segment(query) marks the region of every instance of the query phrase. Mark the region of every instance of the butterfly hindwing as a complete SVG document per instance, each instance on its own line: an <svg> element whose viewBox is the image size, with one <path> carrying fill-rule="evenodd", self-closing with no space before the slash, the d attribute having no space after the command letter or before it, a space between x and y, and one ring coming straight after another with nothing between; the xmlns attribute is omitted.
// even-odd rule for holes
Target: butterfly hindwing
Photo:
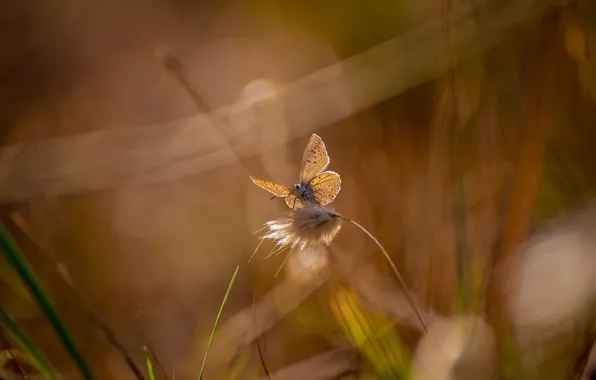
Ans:
<svg viewBox="0 0 596 380"><path fill-rule="evenodd" d="M313 134L310 138L305 149L301 165L300 179L300 183L306 183L322 172L328 167L330 160L324 143L318 135Z"/></svg>
<svg viewBox="0 0 596 380"><path fill-rule="evenodd" d="M297 209L302 208L304 204L302 200L293 193L292 193L285 198L286 203L289 207L293 209Z"/></svg>
<svg viewBox="0 0 596 380"><path fill-rule="evenodd" d="M310 189L311 189L316 200L322 205L326 205L333 201L341 189L341 180L340 175L332 171L324 171L309 182Z"/></svg>

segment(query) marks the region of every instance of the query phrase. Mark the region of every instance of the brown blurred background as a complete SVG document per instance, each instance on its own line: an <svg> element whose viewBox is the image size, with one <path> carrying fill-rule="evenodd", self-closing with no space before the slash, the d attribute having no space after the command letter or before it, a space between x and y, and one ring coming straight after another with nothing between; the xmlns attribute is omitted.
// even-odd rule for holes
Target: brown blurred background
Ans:
<svg viewBox="0 0 596 380"><path fill-rule="evenodd" d="M97 191L39 195L14 202L3 198L3 218L41 278L90 363L102 379L133 378L68 286L64 284L57 269L64 268L140 364L143 345L151 345L166 371L187 378L189 368L202 360L192 341L208 335L234 267L246 261L259 241L253 232L288 208L251 183L248 175L265 176L288 185L297 179L301 155L310 132L322 136L331 157L330 169L342 174L343 187L332 208L369 228L389 252L422 303L445 315L456 311L455 192L460 177L463 184L467 248L478 293L495 248L500 242L507 205L526 144L545 146L539 166L528 170L539 177L531 228L567 209L580 206L593 195L596 182L596 71L594 63L596 28L588 1L578 1L561 10L558 30L543 34L543 13L518 22L496 41L491 31L479 27L475 43L481 49L486 42L496 47L459 63L458 69L425 80L363 110L350 111L350 105L365 94L349 84L338 83L337 108L347 107L346 119L329 125L297 125L273 106L258 114L257 128L238 131L240 140L248 135L248 153L242 160L232 157L206 170L154 183L126 183L127 167L123 162L123 186L108 186ZM268 0L204 2L185 0L57 2L30 1L0 2L0 117L2 145L28 144L86 133L161 125L198 114L193 100L161 63L164 50L178 56L193 83L209 98L212 109L230 106L266 89L274 93L285 85L435 20L445 20L463 1L447 5L438 0L362 3L353 1L287 2ZM262 338L263 353L273 371L333 346L314 331L326 328L315 323L325 313L317 294ZM75 371L48 324L2 262L2 307L20 322L57 367L66 374ZM273 276L284 257L265 260L266 246L251 264L242 268L223 315L224 322L282 280ZM391 276L366 236L346 226L333 245L354 266L375 265L383 276ZM512 5L488 0L474 3L479 24L490 25L491 16ZM226 146L216 126L196 132L197 141L220 150ZM172 149L176 137L165 133L163 150ZM20 153L3 157L3 167L21 159ZM89 145L90 154L80 160L105 160ZM447 53L454 38L446 28L444 44ZM43 177L44 167L28 167L33 176ZM77 165L48 159L47 166L58 165ZM520 9L538 4L529 0L519 4ZM426 40L412 40L412 46L425 46ZM527 139L524 130L540 129ZM263 169L255 174L246 167Z"/></svg>

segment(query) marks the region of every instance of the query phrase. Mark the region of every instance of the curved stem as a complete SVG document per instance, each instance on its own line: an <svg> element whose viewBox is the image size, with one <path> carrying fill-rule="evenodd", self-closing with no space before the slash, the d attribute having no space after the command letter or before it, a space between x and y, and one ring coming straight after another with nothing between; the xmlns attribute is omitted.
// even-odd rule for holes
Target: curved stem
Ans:
<svg viewBox="0 0 596 380"><path fill-rule="evenodd" d="M423 317L419 310L416 306L413 300L402 276L390 257L384 248L376 238L365 228L361 225L355 221L345 217L339 216L344 220L351 223L357 227L367 235L377 246L385 257L391 267L399 282L404 291L407 300L410 305L418 318L423 329L426 334L427 331L427 327Z"/></svg>

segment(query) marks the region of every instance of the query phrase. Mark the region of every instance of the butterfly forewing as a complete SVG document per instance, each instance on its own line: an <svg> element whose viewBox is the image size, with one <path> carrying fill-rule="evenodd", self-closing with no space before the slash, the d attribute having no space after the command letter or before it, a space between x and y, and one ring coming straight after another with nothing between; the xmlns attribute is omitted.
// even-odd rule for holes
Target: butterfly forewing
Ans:
<svg viewBox="0 0 596 380"><path fill-rule="evenodd" d="M341 188L341 180L340 175L332 171L325 171L314 178L310 181L309 186L312 191L314 196L318 202L322 205L326 205L333 201L339 192Z"/></svg>
<svg viewBox="0 0 596 380"><path fill-rule="evenodd" d="M251 176L251 180L258 186L262 188L279 197L286 197L293 193L289 188L280 184L270 181L255 177Z"/></svg>
<svg viewBox="0 0 596 380"><path fill-rule="evenodd" d="M298 209L302 207L303 207L303 201L293 193L292 193L285 198L286 203L290 208L294 209Z"/></svg>
<svg viewBox="0 0 596 380"><path fill-rule="evenodd" d="M300 183L306 183L322 172L328 167L330 160L324 143L318 135L313 134L310 138L305 149L301 165L300 179Z"/></svg>

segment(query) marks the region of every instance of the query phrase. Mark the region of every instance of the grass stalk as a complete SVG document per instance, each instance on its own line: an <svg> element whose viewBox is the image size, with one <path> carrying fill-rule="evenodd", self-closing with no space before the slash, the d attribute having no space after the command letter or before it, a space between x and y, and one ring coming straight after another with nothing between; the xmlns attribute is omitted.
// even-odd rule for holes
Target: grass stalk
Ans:
<svg viewBox="0 0 596 380"><path fill-rule="evenodd" d="M65 325L60 318L52 302L49 298L40 282L29 265L26 259L13 239L9 232L1 222L0 225L0 244L1 250L9 262L14 268L50 322L63 345L67 350L85 380L94 380L95 376L93 375L89 366L72 338L71 338Z"/></svg>
<svg viewBox="0 0 596 380"><path fill-rule="evenodd" d="M339 216L344 220L352 224L358 228L368 236L375 244L380 250L388 262L399 282L403 290L407 300L419 320L419 321L424 332L427 332L427 326L422 315L417 307L414 302L411 296L407 286L401 274L384 248L376 238L365 228L361 225L355 221L345 217Z"/></svg>
<svg viewBox="0 0 596 380"><path fill-rule="evenodd" d="M55 371L49 362L31 341L28 337L8 315L1 307L0 310L0 324L14 344L16 344L22 351L28 355L33 365L43 377L49 380L59 380L60 378Z"/></svg>
<svg viewBox="0 0 596 380"><path fill-rule="evenodd" d="M224 307L226 303L234 282L237 274L239 270L240 266L237 266L231 279L228 285L228 287L223 299L218 313L209 339L208 344L203 360L199 376L199 380L202 380L209 352L217 329Z"/></svg>
<svg viewBox="0 0 596 380"><path fill-rule="evenodd" d="M145 353L147 369L148 373L149 380L155 380L155 378L152 364L149 351L147 348L148 347L143 347Z"/></svg>

